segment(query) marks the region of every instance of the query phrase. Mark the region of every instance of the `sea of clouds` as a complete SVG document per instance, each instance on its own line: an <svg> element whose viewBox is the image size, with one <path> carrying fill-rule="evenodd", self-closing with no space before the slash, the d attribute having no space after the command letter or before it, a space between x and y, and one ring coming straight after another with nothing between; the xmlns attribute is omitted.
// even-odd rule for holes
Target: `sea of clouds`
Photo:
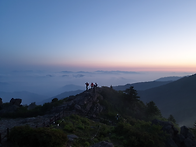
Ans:
<svg viewBox="0 0 196 147"><path fill-rule="evenodd" d="M192 73L180 72L148 72L126 71L108 71L104 70L90 71L71 71L69 70L55 71L33 70L16 70L7 72L0 71L0 91L10 92L21 91L27 91L44 95L45 94L50 91L56 89L61 88L66 85L72 84L82 86L83 86L85 90L85 82L90 82L88 83L94 82L98 83L98 86L111 86L124 85L128 83L134 83L139 82L152 81L162 77L173 76L186 76L191 74Z"/></svg>

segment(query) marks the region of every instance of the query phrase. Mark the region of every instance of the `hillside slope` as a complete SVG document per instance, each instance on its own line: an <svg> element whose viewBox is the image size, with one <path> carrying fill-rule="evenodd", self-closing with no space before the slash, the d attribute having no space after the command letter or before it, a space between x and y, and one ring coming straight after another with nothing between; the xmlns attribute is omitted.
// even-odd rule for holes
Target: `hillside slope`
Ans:
<svg viewBox="0 0 196 147"><path fill-rule="evenodd" d="M195 116L196 109L195 104L196 106L196 73L195 75L189 76L170 83L169 84L154 88L143 91L138 92L141 99L144 102L154 101L161 111L163 115L163 116L167 117L171 114L172 114L180 125L183 125L192 126L196 120L196 114Z"/></svg>
<svg viewBox="0 0 196 147"><path fill-rule="evenodd" d="M194 136L186 126L180 128L181 130L180 135L178 132L173 123L168 121L162 117L160 112L156 105L152 102L145 104L141 101L137 95L137 91L131 87L124 92L114 90L113 88L105 87L97 88L88 90L76 95L61 100L55 99L50 103L46 103L42 106L38 106L30 110L28 110L26 106L21 106L12 113L4 112L0 113L1 118L14 117L14 118L23 117L31 117L31 119L28 118L22 121L23 125L31 120L35 120L35 116L40 119L40 115L51 116L46 123L40 124L38 128L46 124L49 127L45 127L42 129L48 129L48 128L61 130L66 134L68 138L73 135L77 137L76 141L72 139L69 146L73 146L77 147L86 146L97 147L98 145L102 147L108 147L109 144L103 145L102 142L109 139L111 147L116 146L121 147L125 146L140 147L172 147L170 146L180 147L185 144L183 147L190 147L190 144L196 145L195 144ZM26 134L21 132L26 131L26 128L19 127L14 134L13 132L12 138L17 138L19 133L20 139L9 139L14 141L19 144L24 142L24 137L21 137L22 133L26 136L32 135L32 133ZM25 147L29 145L29 141L26 141ZM38 134L33 134L40 136L39 131ZM31 137L25 138L31 140ZM51 141L50 137L47 142ZM45 116L41 118L45 120ZM41 141L36 139L33 141ZM58 135L53 135L58 138ZM6 107L2 107L3 110ZM38 122L36 121L36 127ZM10 133L12 135L12 129ZM52 147L56 147L53 144ZM38 146L37 144L33 146Z"/></svg>

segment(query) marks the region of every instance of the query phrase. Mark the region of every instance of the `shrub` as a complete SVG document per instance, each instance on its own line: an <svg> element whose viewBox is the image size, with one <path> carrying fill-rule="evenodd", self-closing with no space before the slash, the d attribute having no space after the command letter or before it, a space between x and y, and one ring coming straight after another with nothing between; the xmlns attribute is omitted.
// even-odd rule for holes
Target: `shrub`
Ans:
<svg viewBox="0 0 196 147"><path fill-rule="evenodd" d="M70 122L66 123L61 124L63 125L63 129L66 131L71 132L73 132L75 129L72 123Z"/></svg>
<svg viewBox="0 0 196 147"><path fill-rule="evenodd" d="M148 119L148 120L152 120L153 119L157 116L162 117L161 112L158 108L153 101L150 101L150 102L146 104L147 108L146 111L146 115Z"/></svg>
<svg viewBox="0 0 196 147"><path fill-rule="evenodd" d="M52 101L52 103L58 102L58 98L53 98Z"/></svg>
<svg viewBox="0 0 196 147"><path fill-rule="evenodd" d="M90 145L90 143L86 141L84 144L85 147L89 147Z"/></svg>
<svg viewBox="0 0 196 147"><path fill-rule="evenodd" d="M22 147L41 147L45 146L50 147L59 147L63 145L67 142L67 136L63 131L55 129L47 128L38 128L34 129L28 126L19 126L11 129L9 137L10 142L11 142L16 145Z"/></svg>
<svg viewBox="0 0 196 147"><path fill-rule="evenodd" d="M80 123L78 123L77 126L78 129L83 130L84 130L84 126Z"/></svg>
<svg viewBox="0 0 196 147"><path fill-rule="evenodd" d="M172 117L174 116L170 114L169 118L168 116L168 121L175 123L176 123L176 121L174 117Z"/></svg>
<svg viewBox="0 0 196 147"><path fill-rule="evenodd" d="M99 133L99 137L104 137L108 136L108 135L111 131L110 132L110 127L105 125L102 125L100 128Z"/></svg>
<svg viewBox="0 0 196 147"><path fill-rule="evenodd" d="M164 146L164 142L163 144L165 137L164 139L165 134L164 133L161 129L161 126L157 125L152 125L151 123L142 121L138 121L137 124L136 124L133 126L128 123L119 123L117 127L115 127L114 132L114 133L118 135L113 135L117 137L115 138L122 141L124 146L145 147L155 147L159 146L160 147Z"/></svg>

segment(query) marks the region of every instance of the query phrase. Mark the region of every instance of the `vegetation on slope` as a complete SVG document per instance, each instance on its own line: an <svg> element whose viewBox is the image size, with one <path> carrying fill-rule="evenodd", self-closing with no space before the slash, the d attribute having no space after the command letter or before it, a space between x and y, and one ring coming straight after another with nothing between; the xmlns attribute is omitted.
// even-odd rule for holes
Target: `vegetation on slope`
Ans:
<svg viewBox="0 0 196 147"><path fill-rule="evenodd" d="M104 105L106 108L102 114L101 115L107 117L105 118L115 119L115 116L118 114L122 117L126 118L130 116L137 119L144 120L151 120L157 118L162 118L161 112L160 111L154 102L150 102L146 104L145 104L141 101L140 100L137 94L137 91L132 88L134 87L131 87L124 92L122 91L117 91L111 88L106 87L102 87L101 95L103 96L103 100L100 101L100 103Z"/></svg>
<svg viewBox="0 0 196 147"><path fill-rule="evenodd" d="M195 88L196 86L196 74L186 77L184 77L176 81L169 83L169 84L154 88L145 90L146 91L138 91L139 95L141 98L141 100L145 102L154 101L161 111L163 116L167 117L171 114L175 117L176 121L181 125L185 125L190 127L192 126L194 121L195 121L195 116L196 106L195 108L196 98L195 100L196 92Z"/></svg>
<svg viewBox="0 0 196 147"><path fill-rule="evenodd" d="M99 102L104 108L102 112L96 118L92 120L81 116L75 115L68 116L60 120L59 120L48 128L33 129L29 129L29 127L25 127L21 129L17 127L11 130L10 140L15 144L20 146L22 141L24 139L16 136L19 132L26 136L30 136L31 133L35 134L35 136L26 139L34 139L34 146L38 146L44 142L44 141L48 140L49 146L53 143L53 139L57 137L62 136L60 138L66 134L73 134L79 137L72 142L67 141L65 136L65 140L61 139L59 146L65 147L69 144L73 147L88 147L93 144L101 141L106 140L113 143L115 147L125 147L129 146L138 147L142 146L145 147L151 146L152 147L158 146L160 147L164 146L164 142L167 135L162 130L161 126L152 124L151 121L156 118L160 119L165 120L162 116L159 110L153 101L146 104L143 103L138 96L136 90L131 87L125 91L116 91L112 88L106 87L100 87L97 91L101 97ZM16 112L12 115L16 117L20 115L25 117L26 116L38 114L43 114L49 110L53 107L60 105L67 100L65 99L62 100L54 99L51 103L47 103L42 106L38 106L31 110L20 108L22 113ZM39 137L34 137L39 136L40 132L38 131L43 131L43 135L46 132L50 134L50 131L55 131L60 130L62 131L53 136L54 138L50 139L51 135L44 135L45 137L42 142ZM170 120L173 121L175 120L171 115ZM117 120L117 113L120 116Z"/></svg>
<svg viewBox="0 0 196 147"><path fill-rule="evenodd" d="M20 126L12 128L9 137L9 141L13 143L13 146L26 147L41 147L45 146L50 147L60 147L66 143L67 141L67 136L63 131L59 129L49 128L32 128L28 126Z"/></svg>
<svg viewBox="0 0 196 147"><path fill-rule="evenodd" d="M34 117L40 115L45 115L45 114L50 112L50 110L54 107L56 107L62 104L64 100L59 100L56 98L55 98L51 101L53 102L47 103L42 104L44 105L39 105L35 106L35 108L29 110L27 105L21 106L14 112L10 113L11 112L2 113L0 114L2 118L19 118ZM4 103L3 102L2 107L6 107L9 106L9 103Z"/></svg>
<svg viewBox="0 0 196 147"><path fill-rule="evenodd" d="M161 130L161 126L157 125L152 125L151 122L141 121L136 119L130 118L126 120L120 119L115 121L116 125L108 125L100 122L96 122L86 118L76 115L72 115L62 119L57 122L59 125L54 124L48 128L41 128L33 129L27 126L16 127L11 130L10 137L10 141L12 141L14 147L17 145L21 147L26 146L50 146L56 147L61 146L65 147L71 144L72 147L87 147L101 141L107 140L112 143L117 147L128 147L126 146L141 147L141 146L145 147L149 146L154 147L158 146L161 147L164 145L164 139L165 133ZM74 134L79 137L75 141L71 143L67 142L67 138L64 134ZM58 144L54 145L54 144L58 141Z"/></svg>

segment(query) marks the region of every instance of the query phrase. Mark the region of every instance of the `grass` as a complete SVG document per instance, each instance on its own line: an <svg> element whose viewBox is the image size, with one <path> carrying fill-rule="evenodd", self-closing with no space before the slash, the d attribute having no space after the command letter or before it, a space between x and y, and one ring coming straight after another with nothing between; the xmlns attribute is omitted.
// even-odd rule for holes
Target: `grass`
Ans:
<svg viewBox="0 0 196 147"><path fill-rule="evenodd" d="M136 147L139 146L155 146L159 145L160 147L164 145L163 140L164 142L164 137L159 137L160 135L162 136L166 135L161 130L161 126L157 125L153 125L149 122L139 120L132 118L127 119L129 120L121 120L113 126L98 122L76 115L72 115L70 116L65 118L59 122L61 126L57 127L56 125L50 126L56 128L63 130L66 134L74 134L80 138L74 140L71 144L72 147L89 147L89 146L101 141L105 141L106 140L113 143L115 147L132 146Z"/></svg>

